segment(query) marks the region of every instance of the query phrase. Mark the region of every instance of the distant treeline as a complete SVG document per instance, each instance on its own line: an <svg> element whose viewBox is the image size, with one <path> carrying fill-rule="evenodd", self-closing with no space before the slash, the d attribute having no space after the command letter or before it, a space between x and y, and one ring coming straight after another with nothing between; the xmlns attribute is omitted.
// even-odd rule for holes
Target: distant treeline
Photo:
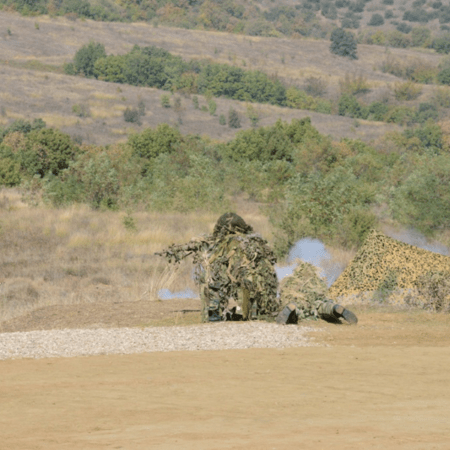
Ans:
<svg viewBox="0 0 450 450"><path fill-rule="evenodd" d="M134 46L129 53L122 55L107 55L103 44L91 41L76 52L73 62L64 64L65 73L72 75L80 74L104 81L151 87L189 94L202 94L206 96L217 97L221 96L236 100L277 105L329 114L336 114L353 118L396 123L404 125L409 125L438 119L440 109L450 106L449 95L441 91L433 101L413 106L400 105L386 101L374 101L366 105L358 98L358 94L370 91L369 83L361 76L346 76L340 83L341 97L333 101L321 97L327 86L319 86L324 80L316 79L309 80L312 84L306 87L315 95L309 95L306 91L294 86L286 87L276 78L259 71L245 70L239 67L196 60L186 61L161 48ZM419 96L422 88L411 81L397 84L394 90L395 100L412 100ZM384 71L394 70L398 65L384 62ZM449 74L450 70L446 65L440 73ZM419 69L415 69L411 74L419 73Z"/></svg>
<svg viewBox="0 0 450 450"><path fill-rule="evenodd" d="M329 38L332 31L336 26L347 29L358 30L358 42L399 47L421 46L448 53L449 41L450 6L439 0L428 2L421 0L414 0L408 10L398 7L393 0L382 0L382 5L377 5L377 12L372 14L366 27L362 31L363 14L373 0L301 0L294 5L274 5L267 9L261 8L258 0L217 0L99 0L95 1L81 0L0 0L0 6L8 10L16 10L25 15L49 14L54 16L63 15L70 19L85 18L100 21L122 21L131 22L142 21L191 29L215 30L256 36L279 37L298 37ZM440 30L433 35L424 25L431 21L439 22Z"/></svg>
<svg viewBox="0 0 450 450"><path fill-rule="evenodd" d="M277 79L259 71L244 70L241 68L225 64L218 64L205 61L192 60L186 63L180 56L174 56L166 50L152 46L148 47L140 47L136 45L129 53L122 55L106 55L104 46L99 43L91 42L77 51L73 63L65 64L65 73L74 75L80 73L87 77L94 77L100 80L112 82L125 83L138 86L148 86L166 90L206 94L217 97L223 96L231 99L261 103L268 103L276 105L298 107L292 102L288 101L286 87ZM291 88L291 96L299 89Z"/></svg>
<svg viewBox="0 0 450 450"><path fill-rule="evenodd" d="M319 237L327 242L350 247L358 246L371 228L377 225L380 210L384 220L389 218L430 235L450 228L450 141L438 126L430 123L402 133L390 133L374 147L357 140L345 139L337 143L318 132L307 118L289 123L279 121L271 126L241 131L228 143L215 143L197 136L183 135L176 129L166 124L131 135L126 143L102 147L76 144L69 136L55 129L47 128L41 119L33 122L17 121L0 131L0 185L21 187L25 197L33 200L37 195L57 207L77 202L88 203L92 208L171 210L181 211L202 210L224 211L230 207L230 199L242 192L262 204L278 229L276 247L279 254L285 253L296 239L306 236Z"/></svg>

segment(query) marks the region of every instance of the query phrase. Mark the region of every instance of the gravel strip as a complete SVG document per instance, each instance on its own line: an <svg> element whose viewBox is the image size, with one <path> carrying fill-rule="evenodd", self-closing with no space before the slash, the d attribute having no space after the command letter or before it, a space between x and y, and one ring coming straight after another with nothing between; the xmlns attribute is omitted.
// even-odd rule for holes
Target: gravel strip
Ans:
<svg viewBox="0 0 450 450"><path fill-rule="evenodd" d="M317 346L305 333L318 330L311 327L290 325L286 326L263 322L254 322L238 323L223 322L215 324L209 324L181 327L121 328L99 329L73 329L4 333L0 333L0 359L67 357L114 354L130 354L150 352L190 351L260 348L277 348Z"/></svg>

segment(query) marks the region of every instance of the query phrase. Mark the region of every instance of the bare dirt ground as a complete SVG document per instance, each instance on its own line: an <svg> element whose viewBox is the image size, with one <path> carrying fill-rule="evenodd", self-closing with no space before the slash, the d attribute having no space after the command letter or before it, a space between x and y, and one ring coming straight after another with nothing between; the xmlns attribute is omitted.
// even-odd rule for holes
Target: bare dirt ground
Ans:
<svg viewBox="0 0 450 450"><path fill-rule="evenodd" d="M36 449L284 449L448 449L450 440L448 422L450 403L448 362L450 357L450 316L420 311L354 306L360 320L358 326L336 325L321 321L313 323L317 331L311 334L312 339L324 346L303 348L161 353L133 355L31 360L10 360L0 362L0 447L5 450ZM78 308L78 326L90 327L100 323L104 326L129 325L188 324L196 320L195 314L179 310L197 308L197 301L175 301L113 304L105 308L86 310ZM64 307L48 307L4 324L1 331L71 327L77 323L74 319L76 304Z"/></svg>

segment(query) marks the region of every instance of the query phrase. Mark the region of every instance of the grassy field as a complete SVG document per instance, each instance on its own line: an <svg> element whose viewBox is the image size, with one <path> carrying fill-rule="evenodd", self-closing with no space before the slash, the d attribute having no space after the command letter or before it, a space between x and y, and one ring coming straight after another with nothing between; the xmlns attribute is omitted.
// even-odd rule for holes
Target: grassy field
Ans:
<svg viewBox="0 0 450 450"><path fill-rule="evenodd" d="M188 214L136 212L129 216L122 212L104 211L94 211L87 207L79 206L63 209L29 206L18 191L3 189L0 193L0 265L2 269L0 276L0 321L8 319L45 306L103 302L126 302L142 300L156 301L158 290L164 288L176 291L190 289L197 291L192 279L192 266L189 262L183 263L176 269L168 269L164 259L153 254L174 243L188 242L193 236L212 232L218 215L205 212ZM266 217L260 213L257 204L235 199L233 208L250 222L257 232L270 239L272 235L272 229ZM134 226L129 227L130 217Z"/></svg>

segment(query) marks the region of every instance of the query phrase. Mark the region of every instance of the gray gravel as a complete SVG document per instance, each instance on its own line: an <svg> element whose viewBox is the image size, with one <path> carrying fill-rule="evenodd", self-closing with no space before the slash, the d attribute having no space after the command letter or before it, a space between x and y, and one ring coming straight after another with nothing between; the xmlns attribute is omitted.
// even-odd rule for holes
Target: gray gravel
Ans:
<svg viewBox="0 0 450 450"><path fill-rule="evenodd" d="M278 348L316 346L311 337L307 337L306 333L317 330L311 327L290 325L286 326L263 322L252 322L240 323L222 322L221 323L179 327L128 328L93 329L71 329L4 333L0 333L0 359L68 357L113 354L131 354L151 352L189 351L236 349L261 348Z"/></svg>

